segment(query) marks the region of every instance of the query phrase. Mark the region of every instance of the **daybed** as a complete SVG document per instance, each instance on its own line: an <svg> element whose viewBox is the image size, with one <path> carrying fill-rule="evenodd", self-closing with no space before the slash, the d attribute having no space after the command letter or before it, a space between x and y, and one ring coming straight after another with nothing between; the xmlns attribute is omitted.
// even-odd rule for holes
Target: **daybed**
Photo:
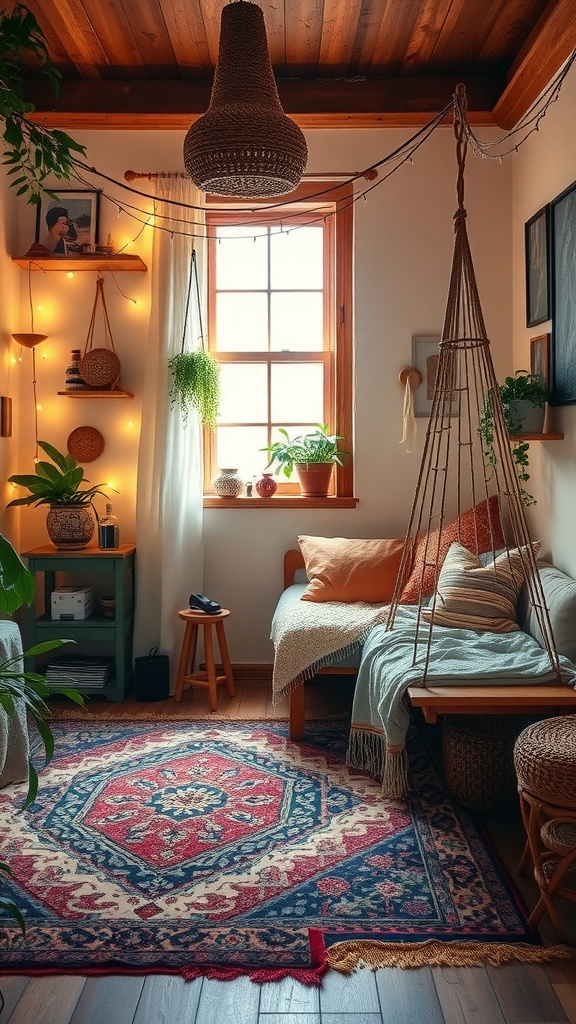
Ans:
<svg viewBox="0 0 576 1024"><path fill-rule="evenodd" d="M319 672L357 672L366 637L382 631L388 615L388 604L355 602L302 600L307 584L294 581L304 568L305 561L301 550L291 549L284 556L284 588L273 619L272 636L275 646L273 700L290 695L290 737L297 740L303 738L305 731L305 682ZM443 679L435 685L433 677L428 679L424 687L415 683L407 687L407 696L413 705L422 709L426 721L434 722L440 714L560 714L576 710L576 692L574 688L576 655L576 582L550 564L539 563L539 572L559 655L569 663L561 684L551 672L548 678L530 680L519 678L511 685L503 678L466 680L464 685ZM537 620L530 611L521 624L525 633L539 641Z"/></svg>

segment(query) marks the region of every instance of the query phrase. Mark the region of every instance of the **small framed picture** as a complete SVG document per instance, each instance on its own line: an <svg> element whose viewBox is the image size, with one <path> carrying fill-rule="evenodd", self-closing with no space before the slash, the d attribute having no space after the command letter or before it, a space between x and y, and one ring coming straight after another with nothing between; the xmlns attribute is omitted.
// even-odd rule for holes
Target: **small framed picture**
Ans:
<svg viewBox="0 0 576 1024"><path fill-rule="evenodd" d="M35 241L45 246L53 254L59 256L77 255L93 252L98 242L100 193L89 190L58 190L58 199L43 196L37 210L36 233Z"/></svg>
<svg viewBox="0 0 576 1024"><path fill-rule="evenodd" d="M413 397L414 403L414 416L419 417L429 417L431 413L436 381L440 350L440 337L420 336L413 336L412 341L412 366L419 371L422 376L422 382L414 391ZM450 411L451 416L457 415L457 410L453 401Z"/></svg>
<svg viewBox="0 0 576 1024"><path fill-rule="evenodd" d="M537 377L548 395L550 391L550 373L549 369L550 355L550 333L530 339L530 372L533 376Z"/></svg>
<svg viewBox="0 0 576 1024"><path fill-rule="evenodd" d="M528 327L536 326L550 318L550 209L549 205L540 210L525 223L526 297L526 323Z"/></svg>

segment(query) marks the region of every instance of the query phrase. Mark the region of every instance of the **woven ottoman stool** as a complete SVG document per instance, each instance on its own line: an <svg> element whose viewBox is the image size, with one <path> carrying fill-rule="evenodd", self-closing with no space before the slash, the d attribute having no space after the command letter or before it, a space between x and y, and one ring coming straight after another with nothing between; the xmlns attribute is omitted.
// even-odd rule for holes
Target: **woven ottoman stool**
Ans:
<svg viewBox="0 0 576 1024"><path fill-rule="evenodd" d="M532 861L536 881L540 890L540 899L528 920L535 927L546 910L560 938L564 938L564 929L552 901L554 894L569 899L576 899L576 890L571 888L575 881L573 866L576 856L576 716L569 715L544 720L530 725L519 735L514 748L514 760L522 815L527 839L518 870L521 875Z"/></svg>

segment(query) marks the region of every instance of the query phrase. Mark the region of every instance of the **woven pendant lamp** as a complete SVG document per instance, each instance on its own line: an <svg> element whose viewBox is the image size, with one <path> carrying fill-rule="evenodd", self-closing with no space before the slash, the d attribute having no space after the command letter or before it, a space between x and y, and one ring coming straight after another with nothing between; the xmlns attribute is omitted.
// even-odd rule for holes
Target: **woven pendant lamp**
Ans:
<svg viewBox="0 0 576 1024"><path fill-rule="evenodd" d="M293 190L300 182L307 160L307 148L303 133L282 109L268 51L264 17L261 8L247 0L238 0L222 9L219 51L209 109L189 129L184 142L184 162L188 175L200 190L218 195L259 198L281 195Z"/></svg>

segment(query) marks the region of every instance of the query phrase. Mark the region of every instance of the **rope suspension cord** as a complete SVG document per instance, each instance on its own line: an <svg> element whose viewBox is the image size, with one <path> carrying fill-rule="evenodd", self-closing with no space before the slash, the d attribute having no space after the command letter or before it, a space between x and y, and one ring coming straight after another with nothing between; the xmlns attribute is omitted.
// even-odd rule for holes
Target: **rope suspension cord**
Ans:
<svg viewBox="0 0 576 1024"><path fill-rule="evenodd" d="M386 629L393 628L399 602L416 550L419 554L419 593L412 662L422 668L422 685L426 685L430 659L436 607L438 577L446 549L442 534L443 527L454 518L447 515L449 484L453 488L456 511L456 541L461 542L461 518L466 510L472 509L475 552L479 552L480 521L477 517L477 505L498 496L501 524L492 521L491 513L486 518L494 563L497 531L500 524L505 537L510 535L512 543L505 545L509 566L512 546L519 548L529 601L534 610L552 668L560 681L559 662L536 559L525 516L520 483L514 462L478 292L466 225L467 214L464 204L465 167L468 143L465 86L456 87L454 117L457 169L453 256L429 422L402 557ZM486 460L480 427L488 418L493 436L492 458Z"/></svg>
<svg viewBox="0 0 576 1024"><path fill-rule="evenodd" d="M183 332L181 346L181 353L184 353L185 342L193 280L195 283L195 290L199 323L200 338L202 350L206 350L206 343L204 334L201 305L196 252L194 247L191 252L191 257L185 310L183 328Z"/></svg>

